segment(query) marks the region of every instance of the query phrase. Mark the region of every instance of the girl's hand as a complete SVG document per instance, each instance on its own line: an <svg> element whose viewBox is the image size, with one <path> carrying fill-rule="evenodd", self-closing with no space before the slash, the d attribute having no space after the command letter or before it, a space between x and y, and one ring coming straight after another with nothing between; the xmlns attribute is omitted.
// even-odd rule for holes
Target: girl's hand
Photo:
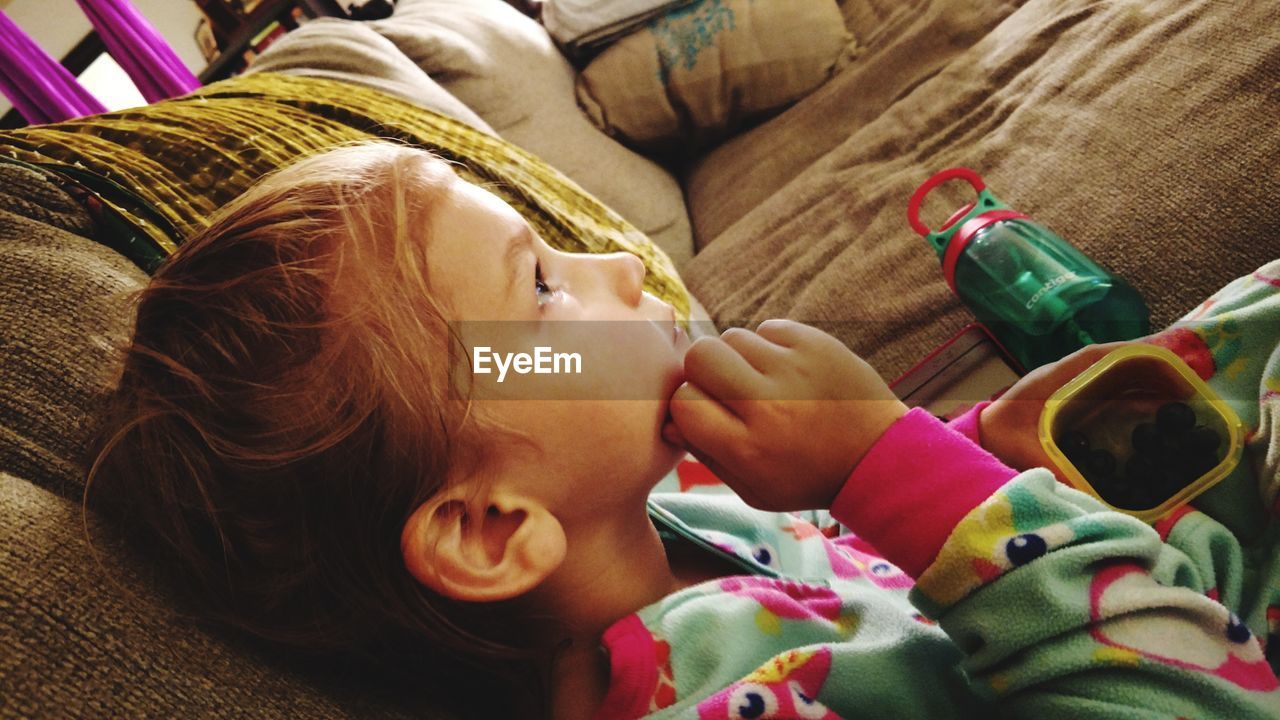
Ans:
<svg viewBox="0 0 1280 720"><path fill-rule="evenodd" d="M1046 400L1060 388L1110 352L1129 343L1115 342L1088 346L1054 363L1042 366L1022 378L982 411L979 417L979 432L982 446L1011 468L1021 471L1036 467L1050 468L1062 482L1067 482L1065 477L1053 463L1041 445L1038 432L1040 418Z"/></svg>
<svg viewBox="0 0 1280 720"><path fill-rule="evenodd" d="M751 505L766 510L797 510L829 507L849 474L878 438L907 410L876 372L835 338L815 328L788 320L767 320L754 332L734 327L718 338L701 338L691 346L685 358L686 382L677 389L670 402L671 421L663 427L663 436L669 443L687 448Z"/></svg>

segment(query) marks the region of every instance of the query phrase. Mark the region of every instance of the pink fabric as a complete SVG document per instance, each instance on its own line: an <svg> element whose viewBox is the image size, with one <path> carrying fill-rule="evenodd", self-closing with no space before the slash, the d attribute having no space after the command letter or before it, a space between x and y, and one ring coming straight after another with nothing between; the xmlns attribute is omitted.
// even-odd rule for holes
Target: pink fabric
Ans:
<svg viewBox="0 0 1280 720"><path fill-rule="evenodd" d="M105 107L68 71L41 48L12 21L4 12L0 10L0 90L29 123L36 124L58 122L77 117L105 112Z"/></svg>
<svg viewBox="0 0 1280 720"><path fill-rule="evenodd" d="M196 90L202 85L164 38L128 0L76 0L98 33L112 58L124 69L148 103L152 103Z"/></svg>
<svg viewBox="0 0 1280 720"><path fill-rule="evenodd" d="M608 691L602 704L593 715L593 720L629 720L646 715L658 681L658 670L653 637L637 615L632 614L614 623L603 635L602 642L610 655L611 675Z"/></svg>
<svg viewBox="0 0 1280 720"><path fill-rule="evenodd" d="M921 408L914 408L890 427L855 468L832 504L832 515L882 552L887 559L915 578L919 576L932 562L959 520L1017 474L962 434L950 428Z"/></svg>
<svg viewBox="0 0 1280 720"><path fill-rule="evenodd" d="M976 444L981 446L980 425L980 414L986 407L990 405L992 401L982 401L961 415L952 419L947 426L963 435Z"/></svg>

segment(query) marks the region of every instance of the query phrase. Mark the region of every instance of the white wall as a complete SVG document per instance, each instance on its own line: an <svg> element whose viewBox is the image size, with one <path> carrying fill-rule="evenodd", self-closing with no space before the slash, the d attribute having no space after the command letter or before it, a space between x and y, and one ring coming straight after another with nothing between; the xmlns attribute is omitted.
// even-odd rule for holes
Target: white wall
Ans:
<svg viewBox="0 0 1280 720"><path fill-rule="evenodd" d="M74 0L0 0L0 8L55 59L61 59L91 31L92 27ZM195 29L201 15L193 0L130 0L133 4L165 38L192 72L198 74L207 64L194 41ZM111 109L119 109L141 103L140 97L121 70L109 66L95 69L92 79L95 94ZM12 105L0 94L0 114L7 112Z"/></svg>

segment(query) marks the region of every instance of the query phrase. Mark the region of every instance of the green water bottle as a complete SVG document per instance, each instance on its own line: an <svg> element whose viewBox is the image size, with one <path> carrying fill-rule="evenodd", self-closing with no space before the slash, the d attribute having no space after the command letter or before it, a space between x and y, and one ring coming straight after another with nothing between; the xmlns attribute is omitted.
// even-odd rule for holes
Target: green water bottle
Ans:
<svg viewBox="0 0 1280 720"><path fill-rule="evenodd" d="M1053 232L1001 202L988 190L979 174L965 168L953 168L937 173L918 188L908 204L908 218L912 228L926 239L939 256L948 285L1026 370L1057 360L1086 345L1142 337L1150 332L1149 311L1139 293L1121 278L1111 274ZM955 179L966 180L977 193L977 199L956 211L940 230L932 231L918 217L926 195L942 183Z"/></svg>

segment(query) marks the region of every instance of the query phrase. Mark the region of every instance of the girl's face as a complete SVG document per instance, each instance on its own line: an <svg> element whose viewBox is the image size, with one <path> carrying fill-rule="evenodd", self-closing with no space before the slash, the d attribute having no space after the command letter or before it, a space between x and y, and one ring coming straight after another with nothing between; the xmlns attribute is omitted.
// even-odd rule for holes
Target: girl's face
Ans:
<svg viewBox="0 0 1280 720"><path fill-rule="evenodd" d="M552 510L565 514L600 511L609 500L632 501L642 497L684 454L661 440L660 432L670 396L683 380L683 358L690 342L676 324L672 306L643 291L644 264L631 253L585 254L559 252L546 244L514 209L492 193L456 178L434 205L430 235L430 275L434 287L440 290L470 357L454 365L457 371L471 374L475 410L531 437L533 452L505 445L492 449L505 473L523 474Z"/></svg>

